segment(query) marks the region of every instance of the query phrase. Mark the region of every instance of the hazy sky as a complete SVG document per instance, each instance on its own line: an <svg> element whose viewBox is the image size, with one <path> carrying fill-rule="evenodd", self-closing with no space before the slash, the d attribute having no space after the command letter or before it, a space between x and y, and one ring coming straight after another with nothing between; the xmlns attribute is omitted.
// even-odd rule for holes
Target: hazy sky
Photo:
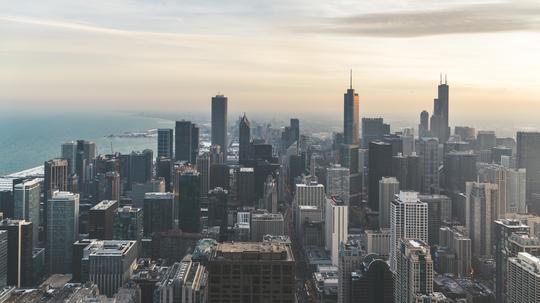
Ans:
<svg viewBox="0 0 540 303"><path fill-rule="evenodd" d="M230 97L230 111L297 112L301 111L339 114L342 110L343 94L348 85L349 68L354 70L354 85L360 96L361 116L405 112L417 114L424 108L431 112L440 72L447 73L451 90L451 117L481 113L511 114L538 113L540 109L540 1L518 0L505 1L375 0L368 1L288 0L271 1L247 0L136 1L120 0L95 1L81 0L0 0L0 108L39 106L74 108L108 107L115 109L168 111L208 111L210 97L220 91Z"/></svg>

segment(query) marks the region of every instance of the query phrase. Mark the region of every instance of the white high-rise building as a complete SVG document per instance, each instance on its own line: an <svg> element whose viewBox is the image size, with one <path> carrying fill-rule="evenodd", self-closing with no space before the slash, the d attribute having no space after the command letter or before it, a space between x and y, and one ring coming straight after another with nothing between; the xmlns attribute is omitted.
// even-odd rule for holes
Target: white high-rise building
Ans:
<svg viewBox="0 0 540 303"><path fill-rule="evenodd" d="M383 177L379 182L379 228L390 228L390 206L391 202L395 199L400 190L400 184L398 180L394 177Z"/></svg>
<svg viewBox="0 0 540 303"><path fill-rule="evenodd" d="M325 186L316 182L310 182L308 183L296 184L296 188L295 192L294 203L295 206L306 205L310 205L318 207L320 209L325 209L325 199L326 201L325 192Z"/></svg>
<svg viewBox="0 0 540 303"><path fill-rule="evenodd" d="M480 256L491 255L492 251L492 229L493 221L499 219L499 215L497 211L498 199L498 188L497 184L472 182L466 182L466 226L472 245L472 252L473 256Z"/></svg>
<svg viewBox="0 0 540 303"><path fill-rule="evenodd" d="M401 191L395 200L391 203L390 222L390 235L391 239L390 246L390 267L393 272L396 271L398 252L400 245L400 241L403 239L417 239L426 243L428 240L428 204L419 200L417 192L407 191Z"/></svg>
<svg viewBox="0 0 540 303"><path fill-rule="evenodd" d="M338 198L334 197L326 199L325 224L325 246L331 255L332 264L336 266L338 265L339 246L341 242L346 242L348 238L348 206Z"/></svg>
<svg viewBox="0 0 540 303"><path fill-rule="evenodd" d="M64 274L71 273L72 269L72 251L73 243L78 240L79 228L79 194L75 194L68 192L54 191L51 198L47 201L46 250L47 263L49 267L49 273L55 273Z"/></svg>
<svg viewBox="0 0 540 303"><path fill-rule="evenodd" d="M414 239L402 239L399 243L399 253L397 257L397 261L394 290L394 302L405 303L409 303L426 302L420 299L433 293L433 262L431 258L429 246L425 242Z"/></svg>
<svg viewBox="0 0 540 303"><path fill-rule="evenodd" d="M349 204L350 188L350 175L349 168L343 167L338 164L334 165L334 166L327 168L326 190L327 196L336 196L342 199L347 205Z"/></svg>
<svg viewBox="0 0 540 303"><path fill-rule="evenodd" d="M516 258L508 258L507 269L507 291L506 296L507 303L535 303L540 302L540 259L525 252L519 252Z"/></svg>
<svg viewBox="0 0 540 303"><path fill-rule="evenodd" d="M360 268L362 262L365 256L365 253L362 249L360 241L351 236L351 237L339 245L338 274L338 303L346 303L351 302L350 294L351 290L351 273Z"/></svg>

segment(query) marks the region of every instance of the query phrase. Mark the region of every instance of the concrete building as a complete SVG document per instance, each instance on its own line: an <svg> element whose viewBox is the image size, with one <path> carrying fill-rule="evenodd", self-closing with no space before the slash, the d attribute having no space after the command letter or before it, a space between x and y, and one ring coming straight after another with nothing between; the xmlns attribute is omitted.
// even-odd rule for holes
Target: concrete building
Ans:
<svg viewBox="0 0 540 303"><path fill-rule="evenodd" d="M502 219L494 221L494 235L493 239L494 245L494 251L496 267L496 284L495 288L496 292L496 303L506 303L507 285L506 286L507 276L507 270L506 266L508 261L508 258L517 256L517 251L525 251L525 247L521 248L518 246L513 246L519 250L513 252L510 248L510 240L512 235L524 235L528 237L530 229L527 225L522 224L519 220L514 220ZM519 238L513 238L513 244L519 244ZM523 241L523 246L534 244L526 241ZM530 249L528 252L532 252Z"/></svg>
<svg viewBox="0 0 540 303"><path fill-rule="evenodd" d="M72 251L73 243L78 240L79 230L79 194L75 194L68 192L54 191L47 204L46 249L46 258L49 269L48 273L67 274L72 272Z"/></svg>
<svg viewBox="0 0 540 303"><path fill-rule="evenodd" d="M540 259L527 253L520 252L517 257L509 258L507 265L508 269L507 283L508 289L506 296L508 303L531 303L540 301Z"/></svg>
<svg viewBox="0 0 540 303"><path fill-rule="evenodd" d="M88 258L88 266L89 280L98 285L100 292L111 298L130 278L133 272L136 267L138 255L137 241L110 240L108 241L95 241L86 247Z"/></svg>
<svg viewBox="0 0 540 303"><path fill-rule="evenodd" d="M364 232L366 239L366 247L365 249L367 254L376 254L381 258L386 260L389 258L391 241L391 233L389 228L385 229L377 230L367 230Z"/></svg>
<svg viewBox="0 0 540 303"><path fill-rule="evenodd" d="M338 293L337 302L342 303L351 302L351 282L350 277L352 272L360 267L362 261L365 254L365 252L362 248L359 240L350 237L345 241L340 243L339 246L338 273Z"/></svg>
<svg viewBox="0 0 540 303"><path fill-rule="evenodd" d="M397 268L397 260L399 255L400 243L402 239L417 239L426 243L428 239L428 204L419 200L417 192L409 192L401 191L394 201L392 201L391 208L390 230L391 235L390 252L390 256L389 260L391 269L395 272Z"/></svg>
<svg viewBox="0 0 540 303"><path fill-rule="evenodd" d="M326 199L325 222L325 249L330 252L332 263L334 265L338 265L339 247L340 243L348 240L348 218L349 220L348 206L338 198L333 197Z"/></svg>
<svg viewBox="0 0 540 303"><path fill-rule="evenodd" d="M420 240L405 239L401 239L399 243L399 254L397 258L397 262L395 274L394 302L413 303L427 301L419 301L418 298L433 293L433 262L431 258L430 249L426 243Z"/></svg>
<svg viewBox="0 0 540 303"><path fill-rule="evenodd" d="M167 269L161 280L156 285L156 289L154 293L154 298L153 302L160 303L173 303L178 302L193 303L206 302L207 298L206 296L207 274L205 266L198 262L193 262L191 256L188 255L180 262L175 263Z"/></svg>
<svg viewBox="0 0 540 303"><path fill-rule="evenodd" d="M211 178L210 171L211 161L209 153L206 152L196 158L196 164L197 170L200 176L200 189L201 197L207 197L210 189L210 182Z"/></svg>
<svg viewBox="0 0 540 303"><path fill-rule="evenodd" d="M314 206L324 211L326 202L325 191L324 185L316 182L312 182L308 183L295 184L295 194L293 204L296 206L305 205L309 205Z"/></svg>
<svg viewBox="0 0 540 303"><path fill-rule="evenodd" d="M390 227L390 206L392 201L396 198L396 194L400 193L400 182L394 177L383 177L379 182L379 228L381 229Z"/></svg>
<svg viewBox="0 0 540 303"><path fill-rule="evenodd" d="M286 303L292 303L296 301L295 290L295 261L290 245L274 243L254 243L237 242L233 243L220 243L212 254L209 261L208 272L208 303L216 303L227 302L234 303L259 301L264 302L268 301ZM281 268L275 271L271 268ZM243 267L247 270L239 270Z"/></svg>
<svg viewBox="0 0 540 303"><path fill-rule="evenodd" d="M469 276L471 267L472 254L471 247L471 239L464 232L466 228L462 227L461 228L444 226L439 229L439 246L444 249L440 255L439 265L438 267L440 273L453 273L455 276L464 278Z"/></svg>
<svg viewBox="0 0 540 303"><path fill-rule="evenodd" d="M284 224L284 219L282 214L278 213L277 214L269 213L266 210L261 212L255 212L251 214L250 231L251 235L250 237L251 241L258 242L262 241L265 235L275 235L273 236L285 235Z"/></svg>
<svg viewBox="0 0 540 303"><path fill-rule="evenodd" d="M466 187L466 225L469 236L472 242L472 250L473 256L484 256L492 254L492 232L493 220L499 219L496 210L498 199L498 186L495 184L487 183L467 182Z"/></svg>

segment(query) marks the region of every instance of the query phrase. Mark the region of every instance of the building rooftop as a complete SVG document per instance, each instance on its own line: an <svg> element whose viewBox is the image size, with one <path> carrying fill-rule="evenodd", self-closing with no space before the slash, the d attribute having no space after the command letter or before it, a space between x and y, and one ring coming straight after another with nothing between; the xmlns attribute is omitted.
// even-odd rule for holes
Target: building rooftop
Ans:
<svg viewBox="0 0 540 303"><path fill-rule="evenodd" d="M127 253L131 248L135 246L136 241L115 240L107 240L103 241L99 240L98 241L94 241L85 248L85 251L88 251L89 256L97 256L95 257L104 256L121 256Z"/></svg>
<svg viewBox="0 0 540 303"><path fill-rule="evenodd" d="M100 202L90 209L93 210L104 210L109 209L109 208L114 206L118 202L115 200L104 200Z"/></svg>
<svg viewBox="0 0 540 303"><path fill-rule="evenodd" d="M278 260L287 261L294 261L294 257L291 249L289 245L278 243L252 242L227 242L218 244L212 259L217 260L222 260L237 261L241 260L246 261L274 261Z"/></svg>
<svg viewBox="0 0 540 303"><path fill-rule="evenodd" d="M254 168L250 167L242 167L238 170L241 172L254 172Z"/></svg>
<svg viewBox="0 0 540 303"><path fill-rule="evenodd" d="M50 199L61 200L71 200L75 199L79 197L79 194L75 194L71 192L63 191L54 191L52 194L52 198Z"/></svg>
<svg viewBox="0 0 540 303"><path fill-rule="evenodd" d="M150 193L145 193L144 199L173 199L173 194L169 192L148 192Z"/></svg>

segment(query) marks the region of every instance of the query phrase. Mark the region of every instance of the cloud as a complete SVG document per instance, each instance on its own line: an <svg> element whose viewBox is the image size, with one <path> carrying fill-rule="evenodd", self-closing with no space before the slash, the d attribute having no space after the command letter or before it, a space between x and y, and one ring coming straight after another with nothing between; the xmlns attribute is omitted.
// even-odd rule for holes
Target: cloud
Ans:
<svg viewBox="0 0 540 303"><path fill-rule="evenodd" d="M379 13L360 14L343 17L325 18L319 25L315 24L308 27L295 27L296 31L311 32L379 37L415 37L454 34L487 33L518 31L540 31L540 1L511 1L487 4L475 4L441 9L419 10L407 10Z"/></svg>

